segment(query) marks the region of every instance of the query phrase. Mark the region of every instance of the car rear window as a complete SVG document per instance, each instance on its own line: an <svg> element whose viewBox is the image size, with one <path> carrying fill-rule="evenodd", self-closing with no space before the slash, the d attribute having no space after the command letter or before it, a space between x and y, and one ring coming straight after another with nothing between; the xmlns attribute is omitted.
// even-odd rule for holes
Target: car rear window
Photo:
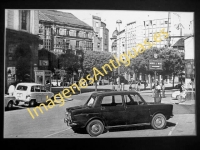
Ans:
<svg viewBox="0 0 200 150"><path fill-rule="evenodd" d="M24 91L26 91L28 87L27 86L19 85L17 88L17 90Z"/></svg>

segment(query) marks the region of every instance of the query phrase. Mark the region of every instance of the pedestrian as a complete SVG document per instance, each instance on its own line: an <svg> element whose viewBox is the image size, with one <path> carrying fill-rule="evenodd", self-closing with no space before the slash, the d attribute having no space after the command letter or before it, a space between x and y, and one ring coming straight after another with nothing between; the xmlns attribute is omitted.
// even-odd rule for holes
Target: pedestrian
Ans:
<svg viewBox="0 0 200 150"><path fill-rule="evenodd" d="M183 84L181 84L180 89L180 94L179 103L184 102L186 99L186 89Z"/></svg>
<svg viewBox="0 0 200 150"><path fill-rule="evenodd" d="M152 96L154 99L155 95L155 82L152 87Z"/></svg>
<svg viewBox="0 0 200 150"><path fill-rule="evenodd" d="M137 84L138 91L140 91L141 81L139 80Z"/></svg>
<svg viewBox="0 0 200 150"><path fill-rule="evenodd" d="M148 85L147 81L145 79L144 84L144 88L145 90Z"/></svg>
<svg viewBox="0 0 200 150"><path fill-rule="evenodd" d="M11 83L8 89L8 92L10 96L13 96L13 94L15 90L15 86L12 84Z"/></svg>
<svg viewBox="0 0 200 150"><path fill-rule="evenodd" d="M165 98L165 87L164 80L162 80L161 85L162 97Z"/></svg>
<svg viewBox="0 0 200 150"><path fill-rule="evenodd" d="M158 80L155 88L156 92L155 97L155 99L157 99L159 100L155 102L161 102L161 87L159 83L159 82Z"/></svg>

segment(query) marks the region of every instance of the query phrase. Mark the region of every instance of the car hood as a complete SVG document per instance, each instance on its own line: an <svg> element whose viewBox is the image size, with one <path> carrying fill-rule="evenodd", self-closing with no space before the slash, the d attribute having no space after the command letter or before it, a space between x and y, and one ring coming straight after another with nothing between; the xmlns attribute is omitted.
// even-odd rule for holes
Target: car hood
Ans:
<svg viewBox="0 0 200 150"><path fill-rule="evenodd" d="M81 106L77 106L66 108L67 111L70 112L75 110L86 109L88 108L88 106L82 105Z"/></svg>

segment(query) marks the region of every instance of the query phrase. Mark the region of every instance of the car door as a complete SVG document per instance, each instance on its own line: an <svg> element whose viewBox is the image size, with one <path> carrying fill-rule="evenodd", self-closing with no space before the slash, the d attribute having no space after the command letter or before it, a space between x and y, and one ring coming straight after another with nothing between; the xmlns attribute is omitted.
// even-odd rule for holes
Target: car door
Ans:
<svg viewBox="0 0 200 150"><path fill-rule="evenodd" d="M132 124L145 123L149 123L150 121L150 110L148 105L146 105L146 104L142 99L139 94L135 93L137 94L132 94L124 95L125 100L125 104L127 119L127 124Z"/></svg>
<svg viewBox="0 0 200 150"><path fill-rule="evenodd" d="M102 97L101 106L101 113L102 117L105 121L108 126L125 125L126 125L126 111L124 105L123 100L121 95L109 95L111 96L106 96Z"/></svg>
<svg viewBox="0 0 200 150"><path fill-rule="evenodd" d="M34 95L36 99L36 102L41 103L41 86L38 85L34 87L35 89L35 91L31 94L35 94Z"/></svg>
<svg viewBox="0 0 200 150"><path fill-rule="evenodd" d="M46 102L47 98L47 96L49 96L47 91L46 90L44 86L41 86L41 94L40 92L41 98L41 103L42 103Z"/></svg>

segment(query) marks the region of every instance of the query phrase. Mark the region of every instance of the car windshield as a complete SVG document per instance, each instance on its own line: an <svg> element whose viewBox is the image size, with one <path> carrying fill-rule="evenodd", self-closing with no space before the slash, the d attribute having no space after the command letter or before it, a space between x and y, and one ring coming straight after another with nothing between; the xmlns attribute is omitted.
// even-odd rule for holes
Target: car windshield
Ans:
<svg viewBox="0 0 200 150"><path fill-rule="evenodd" d="M27 86L21 85L20 84L17 88L17 90L26 91L27 90Z"/></svg>
<svg viewBox="0 0 200 150"><path fill-rule="evenodd" d="M94 103L96 97L95 96L91 96L88 100L85 105L88 106L92 106Z"/></svg>

